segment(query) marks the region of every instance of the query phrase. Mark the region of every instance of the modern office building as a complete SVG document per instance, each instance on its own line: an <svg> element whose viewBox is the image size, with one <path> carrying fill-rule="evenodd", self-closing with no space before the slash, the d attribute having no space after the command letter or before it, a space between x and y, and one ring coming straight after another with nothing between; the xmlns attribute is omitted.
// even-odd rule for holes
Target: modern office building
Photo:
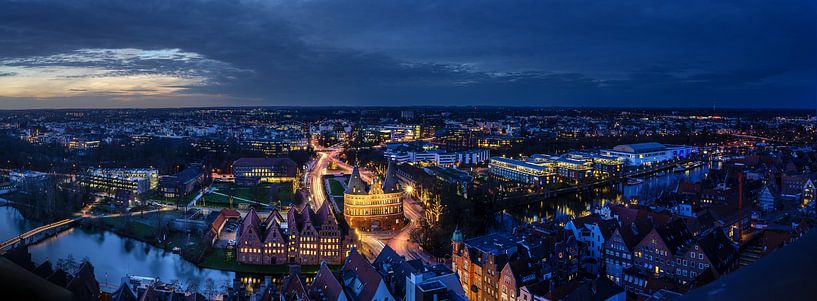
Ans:
<svg viewBox="0 0 817 301"><path fill-rule="evenodd" d="M383 183L376 177L369 186L364 182L357 167L354 168L344 194L344 216L350 227L364 231L395 231L401 229L405 224L405 219L403 211L403 191L398 182L394 160L390 162Z"/></svg>
<svg viewBox="0 0 817 301"><path fill-rule="evenodd" d="M421 137L422 127L419 125L409 125L400 124L396 125L377 125L369 126L363 129L363 137L365 141L372 142L398 142L413 141L418 139Z"/></svg>
<svg viewBox="0 0 817 301"><path fill-rule="evenodd" d="M444 182L456 185L458 194L466 198L467 198L468 187L473 183L474 177L468 173L454 168L445 168L437 166L425 167L424 170L434 176L438 179Z"/></svg>
<svg viewBox="0 0 817 301"><path fill-rule="evenodd" d="M555 183L557 179L552 167L542 162L532 162L499 157L492 157L489 166L489 171L491 175L508 180L537 185L543 185Z"/></svg>
<svg viewBox="0 0 817 301"><path fill-rule="evenodd" d="M13 189L21 192L26 193L37 187L39 187L49 179L49 175L46 173L36 171L26 170L24 171L10 171L8 176L10 184Z"/></svg>
<svg viewBox="0 0 817 301"><path fill-rule="evenodd" d="M91 168L78 176L78 182L82 185L99 192L116 193L117 190L128 190L135 194L142 194L158 188L158 170L151 168Z"/></svg>
<svg viewBox="0 0 817 301"><path fill-rule="evenodd" d="M240 158L232 164L233 173L237 185L248 186L256 185L260 183L272 183L289 182L294 181L297 173L297 164L292 160L288 158Z"/></svg>
<svg viewBox="0 0 817 301"><path fill-rule="evenodd" d="M413 164L434 165L446 167L452 167L456 165L470 165L483 163L490 159L490 151L486 149L476 149L454 152L450 152L435 145L424 141L417 141L408 143L390 143L386 145L386 149L383 154L387 159L396 161L397 164L408 163Z"/></svg>
<svg viewBox="0 0 817 301"><path fill-rule="evenodd" d="M521 144L524 140L524 138L519 136L510 136L504 135L502 136L493 136L481 137L476 140L476 145L481 148L494 149L506 149L510 148L514 145Z"/></svg>
<svg viewBox="0 0 817 301"><path fill-rule="evenodd" d="M204 183L207 178L207 173L204 166L200 164L192 164L180 172L170 176L162 176L159 180L160 186L159 190L162 195L167 198L183 198L196 190L200 185Z"/></svg>
<svg viewBox="0 0 817 301"><path fill-rule="evenodd" d="M555 183L583 184L595 180L620 176L625 162L619 158L592 153L578 152L572 152L560 155L535 154L528 158L520 160L497 157L493 157L489 166L490 173L498 177L528 184L536 184L541 185Z"/></svg>
<svg viewBox="0 0 817 301"><path fill-rule="evenodd" d="M615 146L613 149L600 150L600 154L604 156L615 157L619 158L625 162L628 166L650 166L662 162L677 159L685 159L699 152L697 147L680 145L666 145L654 142L646 142L648 143L627 144Z"/></svg>
<svg viewBox="0 0 817 301"><path fill-rule="evenodd" d="M248 139L241 142L241 147L245 150L254 151L262 153L266 156L274 156L288 153L292 151L297 151L306 150L308 146L308 142L306 138L300 137L298 138L263 139Z"/></svg>

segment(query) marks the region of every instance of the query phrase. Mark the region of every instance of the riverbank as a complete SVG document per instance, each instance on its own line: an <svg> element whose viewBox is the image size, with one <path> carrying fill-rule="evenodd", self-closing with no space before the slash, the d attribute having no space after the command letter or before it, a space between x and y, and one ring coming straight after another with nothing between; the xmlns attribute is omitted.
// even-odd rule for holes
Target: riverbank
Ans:
<svg viewBox="0 0 817 301"><path fill-rule="evenodd" d="M205 257L199 265L204 268L214 269L227 271L231 271L239 273L262 274L289 274L289 265L284 264L278 265L253 265L241 264L236 261L234 257L228 256L226 249L213 249L209 255ZM300 270L302 274L316 274L320 266L317 265L300 265ZM328 266L333 270L336 270L339 266L333 265Z"/></svg>
<svg viewBox="0 0 817 301"><path fill-rule="evenodd" d="M128 216L108 217L102 218L102 230L107 230L122 236L142 241L156 247L167 251L171 251L177 247L180 249L180 255L186 260L196 265L205 249L199 234L193 233L186 233L171 231L167 228L165 220L172 218L177 217L178 212L172 211L168 212L156 212L144 214L136 216Z"/></svg>
<svg viewBox="0 0 817 301"><path fill-rule="evenodd" d="M285 264L275 265L251 265L239 264L234 257L228 256L226 249L212 248L207 248L197 234L193 234L170 231L163 235L163 240L157 239L157 229L154 225L160 224L157 219L165 220L171 217L174 212L163 212L146 214L136 217L123 216L103 219L106 230L125 237L141 241L166 251L172 251L175 246L181 249L179 254L183 259L201 268L241 273L260 274L289 274L289 266ZM301 272L307 274L313 274L317 272L319 265L301 265Z"/></svg>
<svg viewBox="0 0 817 301"><path fill-rule="evenodd" d="M541 197L533 198L530 202L508 207L497 214L498 221L503 220L504 229L509 229L521 223L545 220L563 216L577 217L593 213L593 209L600 208L608 204L625 204L630 203L647 204L667 191L673 191L681 181L692 182L698 182L706 177L711 166L704 165L686 171L682 173L665 170L644 178L644 182L637 185L624 185L620 183L596 187L591 190L563 194L550 198Z"/></svg>
<svg viewBox="0 0 817 301"><path fill-rule="evenodd" d="M224 281L232 278L234 273L258 275L288 275L289 265L248 265L238 264L233 257L228 257L225 249L206 249L199 234L170 231L166 226L168 221L180 215L178 211L163 211L131 216L102 217L95 219L87 219L72 229L29 246L40 260L68 257L79 246L89 247L97 245L96 252L87 255L95 264L99 263L98 277L103 277L107 274L116 277L128 275L138 275L171 279L187 279L178 270L181 266L189 273L199 273ZM19 234L37 226L40 222L24 215L18 208L8 206L2 221L11 226L9 236ZM304 265L299 268L303 274L315 274L320 266L314 265ZM179 247L182 252L176 253L172 252L174 247ZM124 262L117 263L119 258L129 258ZM144 265L138 269L135 265ZM198 254L204 254L199 259ZM336 269L337 265L330 268Z"/></svg>

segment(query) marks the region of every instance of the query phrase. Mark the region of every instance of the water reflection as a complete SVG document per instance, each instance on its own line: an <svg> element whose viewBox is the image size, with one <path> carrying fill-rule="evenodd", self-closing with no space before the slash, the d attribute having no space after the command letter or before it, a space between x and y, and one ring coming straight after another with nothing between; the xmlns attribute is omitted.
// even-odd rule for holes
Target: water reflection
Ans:
<svg viewBox="0 0 817 301"><path fill-rule="evenodd" d="M704 179L709 170L709 166L701 166L682 172L665 171L644 179L643 183L636 185L626 185L622 184L597 187L593 190L550 198L505 210L498 218L504 228L510 228L520 223L565 217L577 217L590 214L593 209L601 207L609 203L613 204L634 203L646 203L669 191L673 191L681 180L696 182Z"/></svg>
<svg viewBox="0 0 817 301"><path fill-rule="evenodd" d="M238 280L251 292L266 281L264 275L230 272L212 269L203 269L183 259L180 255L160 249L141 241L121 236L111 232L75 227L28 247L36 264L49 260L55 265L59 259L71 256L78 261L87 257L95 267L96 278L102 286L103 290L112 291L116 289L122 278L128 275L158 278L164 282L177 282L183 289L192 285L202 291L208 278L212 280L217 290L222 290L233 285L233 279ZM4 240L41 225L22 216L18 210L10 206L0 207L0 237ZM286 275L270 275L270 282L279 288ZM315 275L306 275L308 284Z"/></svg>
<svg viewBox="0 0 817 301"><path fill-rule="evenodd" d="M0 241L4 241L15 236L42 225L40 223L24 218L18 210L10 206L2 206L0 209Z"/></svg>
<svg viewBox="0 0 817 301"><path fill-rule="evenodd" d="M60 258L64 258L70 254L77 259L87 257L94 266L98 281L117 284L124 275L134 275L158 278L167 282L177 280L183 285L195 281L203 281L211 278L219 289L230 285L235 273L209 269L202 269L183 259L177 254L154 247L144 242L120 236L111 232L89 230L81 228L74 228L29 247L33 259L38 263L48 259L54 262Z"/></svg>

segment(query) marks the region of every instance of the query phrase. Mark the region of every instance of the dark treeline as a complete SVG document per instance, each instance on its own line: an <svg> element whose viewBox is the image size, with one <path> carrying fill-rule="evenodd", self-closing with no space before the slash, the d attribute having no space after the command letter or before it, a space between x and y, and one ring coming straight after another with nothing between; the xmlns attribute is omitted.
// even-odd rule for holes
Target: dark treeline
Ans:
<svg viewBox="0 0 817 301"><path fill-rule="evenodd" d="M69 152L64 145L54 143L50 144L33 144L15 137L0 135L0 167L8 169L26 169L49 172L68 173L75 173L89 167L150 167L157 168L161 174L172 174L184 169L189 163L203 163L209 167L227 170L233 161L241 157L266 157L262 152L243 150L234 142L227 141L214 152L196 148L190 139L153 138L142 141L136 141L128 138L115 141L111 143L101 143L97 148L81 151ZM291 157L299 166L305 164L312 155L312 151L294 151L282 156Z"/></svg>

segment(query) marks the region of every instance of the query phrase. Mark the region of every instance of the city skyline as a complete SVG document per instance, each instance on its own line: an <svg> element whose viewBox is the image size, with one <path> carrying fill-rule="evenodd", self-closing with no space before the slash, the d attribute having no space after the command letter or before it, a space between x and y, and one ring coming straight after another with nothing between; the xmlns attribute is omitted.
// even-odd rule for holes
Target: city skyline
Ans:
<svg viewBox="0 0 817 301"><path fill-rule="evenodd" d="M45 110L0 111L0 288L33 300L341 300L416 301L637 300L670 296L693 299L702 294L725 300L807 299L815 294L809 283L815 248L817 153L813 110L599 109L491 107L355 108L256 107L252 108Z"/></svg>
<svg viewBox="0 0 817 301"><path fill-rule="evenodd" d="M814 282L817 261L817 73L817 1L711 0L665 1L621 0L416 0L0 0L0 291L23 300L118 301L216 300L227 301L469 301L812 300L817 294Z"/></svg>
<svg viewBox="0 0 817 301"><path fill-rule="evenodd" d="M253 106L463 106L789 108L812 109L817 105L817 45L814 2L800 1L783 3L741 2L645 3L528 2L511 5L500 2L376 2L347 5L324 1L296 2L160 2L30 2L2 1L0 9L0 72L0 109L57 108L144 108Z"/></svg>

